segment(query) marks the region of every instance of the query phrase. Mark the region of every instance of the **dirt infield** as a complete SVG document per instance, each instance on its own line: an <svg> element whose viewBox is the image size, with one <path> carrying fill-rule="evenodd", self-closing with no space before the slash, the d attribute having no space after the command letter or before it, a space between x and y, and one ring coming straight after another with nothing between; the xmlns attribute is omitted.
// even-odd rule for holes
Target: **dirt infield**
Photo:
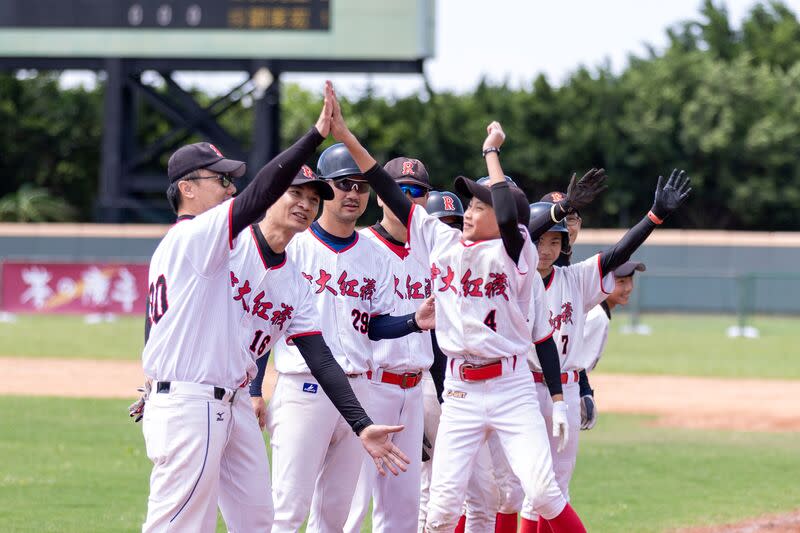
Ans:
<svg viewBox="0 0 800 533"><path fill-rule="evenodd" d="M658 415L657 424L666 426L754 431L800 431L800 403L795 400L800 397L800 380L787 381L771 380L699 378L671 376L648 376L593 374L592 379L601 416L603 412ZM111 398L136 398L135 390L142 382L141 362L137 361L42 359L0 357L0 375L5 376L0 386L0 395L22 395ZM264 387L265 393L271 392L275 377L272 373L267 376Z"/></svg>
<svg viewBox="0 0 800 533"><path fill-rule="evenodd" d="M687 528L678 530L674 533L800 533L800 510L789 513L776 515L770 515L744 521L740 523L711 526Z"/></svg>

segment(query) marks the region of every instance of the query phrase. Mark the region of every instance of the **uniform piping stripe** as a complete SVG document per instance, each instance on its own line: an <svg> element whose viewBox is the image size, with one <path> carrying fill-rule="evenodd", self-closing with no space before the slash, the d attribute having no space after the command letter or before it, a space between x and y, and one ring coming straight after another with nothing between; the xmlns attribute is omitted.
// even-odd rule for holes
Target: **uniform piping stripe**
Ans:
<svg viewBox="0 0 800 533"><path fill-rule="evenodd" d="M553 271L551 276L550 281L545 287L546 292L549 289L553 282L557 272L557 269L553 267Z"/></svg>
<svg viewBox="0 0 800 533"><path fill-rule="evenodd" d="M317 335L323 334L319 331L310 331L308 332L298 333L290 336L285 339L288 341L290 341L296 338L301 337Z"/></svg>
<svg viewBox="0 0 800 533"><path fill-rule="evenodd" d="M597 265L598 265L599 277L599 281L601 292L607 295L611 293L605 291L605 289L603 286L603 273L601 263L602 254L598 254Z"/></svg>
<svg viewBox="0 0 800 533"><path fill-rule="evenodd" d="M406 241L409 245L410 247L411 243L410 239L411 233L411 226L413 215L414 209L416 208L416 204L412 203L411 208L409 212L408 219L406 223L406 228L407 236Z"/></svg>
<svg viewBox="0 0 800 533"><path fill-rule="evenodd" d="M548 335L540 339L541 340L534 341L534 345L537 345L542 343L546 341L551 338L555 330L553 328Z"/></svg>
<svg viewBox="0 0 800 533"><path fill-rule="evenodd" d="M338 251L331 247L326 243L310 228L308 230L315 239L316 239L324 246L334 253L339 254L343 253L349 250L355 246L359 239L359 233L355 231L355 238L353 242L347 246Z"/></svg>
<svg viewBox="0 0 800 533"><path fill-rule="evenodd" d="M405 259L409 254L408 250L404 247L402 247L388 241L373 228L369 227L369 231L373 233L377 239L381 241L386 247L401 259Z"/></svg>
<svg viewBox="0 0 800 533"><path fill-rule="evenodd" d="M187 499L174 516L170 520L171 524L183 510L189 502L194 493L199 482L202 477L207 460L210 441L210 402L207 402L207 437L206 448L202 467L199 475Z"/></svg>
<svg viewBox="0 0 800 533"><path fill-rule="evenodd" d="M231 251L234 247L233 244L233 240L232 215L233 203L236 199L232 199L229 206L228 221L228 233L229 247Z"/></svg>

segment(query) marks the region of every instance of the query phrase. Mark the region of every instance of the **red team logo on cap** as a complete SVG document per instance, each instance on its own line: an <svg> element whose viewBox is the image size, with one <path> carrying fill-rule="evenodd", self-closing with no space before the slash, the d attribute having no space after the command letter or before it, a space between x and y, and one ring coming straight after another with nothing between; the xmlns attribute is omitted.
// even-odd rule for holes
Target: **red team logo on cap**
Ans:
<svg viewBox="0 0 800 533"><path fill-rule="evenodd" d="M555 192L551 194L552 199L554 202L558 202L562 200L564 197L565 196L561 193L559 192Z"/></svg>
<svg viewBox="0 0 800 533"><path fill-rule="evenodd" d="M302 172L305 177L309 178L313 178L313 173L311 169L307 165L303 165L302 168Z"/></svg>
<svg viewBox="0 0 800 533"><path fill-rule="evenodd" d="M402 175L414 175L413 162L411 161L404 161L402 167Z"/></svg>
<svg viewBox="0 0 800 533"><path fill-rule="evenodd" d="M455 211L455 207L454 202L452 198L448 196L442 196L443 203L444 205L444 209L447 211Z"/></svg>
<svg viewBox="0 0 800 533"><path fill-rule="evenodd" d="M220 157L224 157L223 155L218 148L214 145L209 143L209 147Z"/></svg>

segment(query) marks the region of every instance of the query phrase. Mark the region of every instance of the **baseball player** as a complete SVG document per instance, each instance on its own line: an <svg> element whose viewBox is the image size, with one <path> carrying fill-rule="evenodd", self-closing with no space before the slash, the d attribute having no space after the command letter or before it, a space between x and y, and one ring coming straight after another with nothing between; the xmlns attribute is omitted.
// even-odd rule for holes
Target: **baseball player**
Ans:
<svg viewBox="0 0 800 533"><path fill-rule="evenodd" d="M145 400L146 412L142 425L148 457L153 461L147 517L142 531L214 531L217 502L253 489L254 476L240 475L242 464L254 459L256 465L266 466L265 450L252 450L254 456L246 456L228 437L238 424L256 424L251 409L242 409L242 389L256 368L250 356L240 349L238 303L231 304L230 256L240 234L286 191L299 168L329 133L333 87L327 82L325 89L325 103L315 127L259 171L252 183L236 199L230 199L236 191L230 179L245 175L245 163L225 159L218 149L209 143L198 143L182 147L170 158L168 198L179 218L159 244L152 257L149 270L147 340L142 355L143 369L152 390ZM261 530L269 524L270 506L267 497L250 506L245 530Z"/></svg>
<svg viewBox="0 0 800 533"><path fill-rule="evenodd" d="M634 288L634 275L636 271L643 272L647 269L644 263L632 261L627 261L613 271L615 286L611 294L603 301L592 309L587 315L584 327L583 349L587 356L587 364L586 371L590 371L595 368L604 351L607 340L611 317L611 311L617 306L627 305L630 295ZM592 391L587 380L585 385L581 381L581 430L589 430L593 428L597 420L597 411Z"/></svg>
<svg viewBox="0 0 800 533"><path fill-rule="evenodd" d="M664 219L681 205L690 192L689 179L684 172L675 170L664 185L662 176L658 180L653 207L641 221L624 235L616 245L579 263L564 267L552 266L560 255L569 249L569 232L563 219L559 220L553 215L561 210L558 204L540 202L531 205L531 220L541 218L542 214L549 214L555 223L549 228L531 228L539 255L538 271L543 279L550 322L554 330L553 334L561 359L561 377L571 438L567 441L551 438L551 450L553 454L553 465L557 481L566 498L569 499L569 483L574 469L577 453L578 435L581 424L581 401L579 387L579 372L588 367L587 352L583 349L584 327L587 313L613 290L613 270L622 265ZM530 362L543 416L549 427L558 420L536 355L531 353ZM526 497L522 512L522 532L536 531L539 517L530 498Z"/></svg>
<svg viewBox="0 0 800 533"><path fill-rule="evenodd" d="M415 312L401 316L389 316L395 305L390 267L382 250L373 242L355 231L356 221L366 208L370 189L343 145L333 145L320 155L317 173L332 185L334 198L325 201L321 217L306 230L296 235L286 247L287 256L308 282L324 336L335 359L344 370L357 397L369 410L371 386L367 375L372 368L372 339L399 337L433 327L433 303L429 298ZM267 428L271 436L274 513L273 532L298 531L310 510L307 531L341 532L345 525L364 456L348 425L319 386L298 350L297 339L292 344L284 337L275 344L274 353L278 377L275 390L267 409ZM376 458L374 463L381 471L385 460Z"/></svg>
<svg viewBox="0 0 800 533"><path fill-rule="evenodd" d="M230 263L230 284L242 331L242 349L260 366L265 366L269 349L281 336L295 344L310 370L338 411L356 433L371 456L391 458L405 456L389 442L394 452L390 456L373 447L389 432L400 431L400 427L385 428L371 425L371 421L359 404L342 369L336 362L321 335L318 316L309 285L286 256L285 247L295 234L306 230L316 215L322 199L333 199L333 192L329 185L316 177L309 167L304 165L286 192L268 209L264 218L259 224L251 226L235 244ZM266 459L263 438L258 427L265 425L265 406L260 390L260 380L251 382L251 400L255 407L258 423L236 424L229 435L229 447L237 447L248 460L238 462L224 461L228 475L258 480L248 491L220 496L220 508L230 531L270 530L272 524L260 523L257 529L249 522L242 522L252 515L250 506L272 501L268 466L256 460ZM405 468L403 463L396 466L390 461L386 464L394 474ZM241 409L250 410L245 401Z"/></svg>
<svg viewBox="0 0 800 533"><path fill-rule="evenodd" d="M449 357L445 385L445 398L436 445L448 453L435 455L426 531L452 531L458 521L470 470L479 449L489 432L497 432L509 462L541 514L550 519L553 531L585 531L580 519L565 500L555 482L544 423L537 404L535 391L525 364L521 364L533 337L537 336L537 350L555 387L560 387L554 342L545 315L536 318L532 327L526 320L535 279L532 269L538 260L526 228L517 224L528 219L524 192L506 182L499 161L499 148L505 137L498 123L491 124L483 147L490 178L490 188L460 176L455 183L456 190L472 200L464 216L463 235L415 207L348 129L335 102L333 126L334 137L343 142L376 192L408 229L408 242L412 252L428 256L436 301L436 332L441 349ZM594 189L598 182L581 183L581 190Z"/></svg>
<svg viewBox="0 0 800 533"><path fill-rule="evenodd" d="M446 357L441 351L435 338L435 329L431 333L434 356L434 362L429 372L424 373L422 382L423 394L424 422L423 459L421 470L420 505L418 524L418 529L420 533L424 530L430 494L430 484L432 472L432 459L436 445L436 441L441 413L441 407L446 364ZM426 207L427 212L449 226L461 231L463 227L463 206L458 196L449 191L431 191L428 196Z"/></svg>
<svg viewBox="0 0 800 533"><path fill-rule="evenodd" d="M379 479L370 458L365 457L345 532L360 533L363 520L373 499L372 526L373 532L415 532L418 514L424 414L422 383L423 376L434 362L430 333L425 332L373 343L371 369L367 372L371 387L370 413L377 420L403 425L405 429L393 441L413 459L403 477ZM430 270L426 261L422 261L406 247L406 228L379 198L378 203L383 210L382 221L360 231L361 236L375 243L391 269L392 295L395 313L414 313L424 299L431 296ZM424 208L431 188L427 170L419 160L399 157L388 162L384 168L414 204Z"/></svg>

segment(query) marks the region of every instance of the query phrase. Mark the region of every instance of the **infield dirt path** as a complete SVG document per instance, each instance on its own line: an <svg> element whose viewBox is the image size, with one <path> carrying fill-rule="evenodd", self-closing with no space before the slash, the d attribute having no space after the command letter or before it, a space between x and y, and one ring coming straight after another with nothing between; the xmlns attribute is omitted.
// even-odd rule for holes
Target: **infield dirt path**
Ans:
<svg viewBox="0 0 800 533"><path fill-rule="evenodd" d="M669 376L646 376L614 374L592 374L592 381L601 415L605 412L658 415L656 423L663 426L758 431L800 431L800 380L771 380L704 378ZM135 399L137 394L135 390L142 382L141 362L135 361L41 359L0 357L0 374L4 378L0 385L0 395L23 395ZM271 393L275 378L274 372L270 372L265 380L264 388L266 395Z"/></svg>

